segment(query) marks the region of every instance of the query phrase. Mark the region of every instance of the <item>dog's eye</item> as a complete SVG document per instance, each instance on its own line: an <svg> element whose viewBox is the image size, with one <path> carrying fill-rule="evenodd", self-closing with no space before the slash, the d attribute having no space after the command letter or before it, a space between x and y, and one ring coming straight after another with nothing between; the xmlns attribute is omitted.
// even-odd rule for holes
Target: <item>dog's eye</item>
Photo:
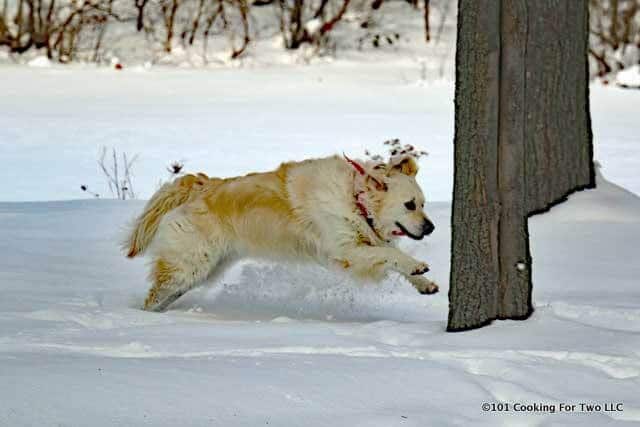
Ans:
<svg viewBox="0 0 640 427"><path fill-rule="evenodd" d="M412 201L409 201L404 204L406 208L407 209L411 211L415 210L416 209L416 205L414 200L410 200Z"/></svg>

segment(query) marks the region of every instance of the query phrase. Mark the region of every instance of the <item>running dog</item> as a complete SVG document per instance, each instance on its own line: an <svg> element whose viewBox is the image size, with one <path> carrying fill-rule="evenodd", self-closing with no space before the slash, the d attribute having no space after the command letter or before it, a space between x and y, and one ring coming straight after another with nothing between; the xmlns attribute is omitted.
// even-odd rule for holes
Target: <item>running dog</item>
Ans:
<svg viewBox="0 0 640 427"><path fill-rule="evenodd" d="M125 244L125 251L130 259L149 251L152 257L151 286L144 304L144 310L163 311L174 301L191 289L220 275L233 261L243 257L254 257L292 261L314 261L326 266L342 268L356 277L379 281L391 271L401 274L422 294L431 294L438 291L438 286L423 276L429 270L428 265L402 252L393 245L399 236L406 236L418 240L433 232L434 226L424 212L424 196L415 179L418 169L415 159L410 156L394 157L387 163L352 160L346 157L333 156L326 158L284 163L274 171L224 179L210 178L203 174L186 175L162 186L147 204L143 212L136 220L132 231Z"/></svg>

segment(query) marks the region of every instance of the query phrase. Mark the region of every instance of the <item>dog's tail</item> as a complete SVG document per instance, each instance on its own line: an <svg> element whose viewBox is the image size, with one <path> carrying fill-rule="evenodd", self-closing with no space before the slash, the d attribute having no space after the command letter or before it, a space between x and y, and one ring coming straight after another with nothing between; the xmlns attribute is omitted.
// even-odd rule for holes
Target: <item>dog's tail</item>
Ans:
<svg viewBox="0 0 640 427"><path fill-rule="evenodd" d="M209 178L203 174L196 175L187 175L169 183L164 184L153 196L146 205L142 214L136 219L131 232L129 236L122 246L128 258L132 258L144 252L151 242L156 233L161 220L167 213L183 204L187 202L195 190L202 189Z"/></svg>

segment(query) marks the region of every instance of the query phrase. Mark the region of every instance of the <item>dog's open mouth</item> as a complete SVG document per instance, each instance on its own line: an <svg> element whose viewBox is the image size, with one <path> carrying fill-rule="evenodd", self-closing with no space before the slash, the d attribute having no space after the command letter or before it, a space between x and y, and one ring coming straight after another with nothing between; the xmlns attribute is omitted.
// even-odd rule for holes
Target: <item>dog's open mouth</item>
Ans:
<svg viewBox="0 0 640 427"><path fill-rule="evenodd" d="M396 226L401 230L395 230L391 233L396 236L401 236L406 235L415 240L419 240L423 239L424 235L416 235L407 230L403 225L398 222L395 222Z"/></svg>

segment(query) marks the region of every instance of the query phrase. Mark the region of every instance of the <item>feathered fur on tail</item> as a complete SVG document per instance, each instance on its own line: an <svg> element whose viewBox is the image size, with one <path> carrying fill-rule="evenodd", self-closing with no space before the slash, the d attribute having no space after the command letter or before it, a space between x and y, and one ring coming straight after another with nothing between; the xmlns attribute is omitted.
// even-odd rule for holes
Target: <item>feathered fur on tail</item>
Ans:
<svg viewBox="0 0 640 427"><path fill-rule="evenodd" d="M153 196L146 205L144 211L136 220L131 233L123 246L127 257L132 258L144 252L151 242L156 233L162 217L172 210L187 202L195 189L202 189L208 179L207 175L201 174L197 175L187 175L172 182L164 184Z"/></svg>

